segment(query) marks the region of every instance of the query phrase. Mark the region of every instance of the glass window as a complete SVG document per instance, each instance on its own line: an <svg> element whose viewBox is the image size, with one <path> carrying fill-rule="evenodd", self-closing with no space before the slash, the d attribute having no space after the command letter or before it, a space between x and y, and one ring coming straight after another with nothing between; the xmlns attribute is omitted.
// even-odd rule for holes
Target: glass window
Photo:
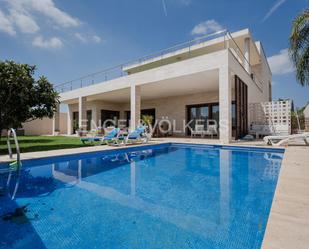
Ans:
<svg viewBox="0 0 309 249"><path fill-rule="evenodd" d="M212 118L210 119L216 120L218 127L219 125L219 105L213 105L212 108Z"/></svg>
<svg viewBox="0 0 309 249"><path fill-rule="evenodd" d="M195 124L204 125L205 129L207 128L207 121L209 117L209 106L207 105L205 106L195 106L189 107L189 118L188 122L190 122L189 127L190 125L191 129L195 129Z"/></svg>
<svg viewBox="0 0 309 249"><path fill-rule="evenodd" d="M119 112L120 111L103 110L101 110L101 122L102 126L105 125L105 128L111 126L118 126ZM105 122L106 121L108 122Z"/></svg>

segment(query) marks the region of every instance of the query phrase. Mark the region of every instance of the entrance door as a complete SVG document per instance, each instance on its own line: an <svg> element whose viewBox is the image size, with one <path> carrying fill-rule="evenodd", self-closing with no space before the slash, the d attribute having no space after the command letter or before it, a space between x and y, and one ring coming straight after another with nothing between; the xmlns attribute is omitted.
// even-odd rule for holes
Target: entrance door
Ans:
<svg viewBox="0 0 309 249"><path fill-rule="evenodd" d="M235 96L236 116L236 134L235 138L238 139L243 137L248 134L248 88L246 84L237 76L235 74Z"/></svg>
<svg viewBox="0 0 309 249"><path fill-rule="evenodd" d="M105 125L105 128L109 126L113 126L117 127L120 114L119 116L119 111L105 110L101 110L101 126ZM111 120L112 121L107 121L107 120Z"/></svg>

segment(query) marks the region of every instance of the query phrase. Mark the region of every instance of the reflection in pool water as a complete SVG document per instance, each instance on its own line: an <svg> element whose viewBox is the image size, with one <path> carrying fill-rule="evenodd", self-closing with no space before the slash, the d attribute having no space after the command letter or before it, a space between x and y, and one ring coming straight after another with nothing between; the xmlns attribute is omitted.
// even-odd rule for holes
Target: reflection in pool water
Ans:
<svg viewBox="0 0 309 249"><path fill-rule="evenodd" d="M21 224L8 220L0 219L0 248L260 248L267 221L283 155L281 151L241 149L182 145L145 146L143 150L131 148L124 153L108 152L91 153L64 157L25 161L20 187L16 200L12 201L5 197L0 197L1 206L0 215L4 215L26 205L28 210L25 214L30 220Z"/></svg>

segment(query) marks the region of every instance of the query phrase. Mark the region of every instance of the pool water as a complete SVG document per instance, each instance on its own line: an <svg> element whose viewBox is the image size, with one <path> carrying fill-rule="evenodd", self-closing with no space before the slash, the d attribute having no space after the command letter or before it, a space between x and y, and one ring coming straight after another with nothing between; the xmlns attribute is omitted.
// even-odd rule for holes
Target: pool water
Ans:
<svg viewBox="0 0 309 249"><path fill-rule="evenodd" d="M165 144L126 149L118 151L100 152L24 161L22 176L16 198L14 202L4 195L0 199L0 248L47 249L77 248L81 249L104 248L221 248L260 248L266 227L283 155L283 150L273 150L177 144ZM7 215L26 205L23 217L14 217ZM7 180L2 176L1 185Z"/></svg>

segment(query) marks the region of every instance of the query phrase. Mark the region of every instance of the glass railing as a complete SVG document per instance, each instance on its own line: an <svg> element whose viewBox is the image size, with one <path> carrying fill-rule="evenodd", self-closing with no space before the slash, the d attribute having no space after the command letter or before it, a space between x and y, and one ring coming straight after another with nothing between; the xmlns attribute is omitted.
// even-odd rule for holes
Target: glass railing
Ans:
<svg viewBox="0 0 309 249"><path fill-rule="evenodd" d="M246 59L241 50L233 38L230 32L226 30L222 30L214 33L205 35L193 40L182 43L176 45L149 55L122 64L87 75L78 78L70 81L65 82L61 84L55 85L55 90L60 93L66 92L100 83L122 77L123 77L129 74L124 70L154 61L158 62L163 61L170 56L173 56L179 53L191 53L195 49L199 47L203 47L203 43L208 42L217 38L223 38L222 46L219 50L229 47L229 49L243 66Z"/></svg>

